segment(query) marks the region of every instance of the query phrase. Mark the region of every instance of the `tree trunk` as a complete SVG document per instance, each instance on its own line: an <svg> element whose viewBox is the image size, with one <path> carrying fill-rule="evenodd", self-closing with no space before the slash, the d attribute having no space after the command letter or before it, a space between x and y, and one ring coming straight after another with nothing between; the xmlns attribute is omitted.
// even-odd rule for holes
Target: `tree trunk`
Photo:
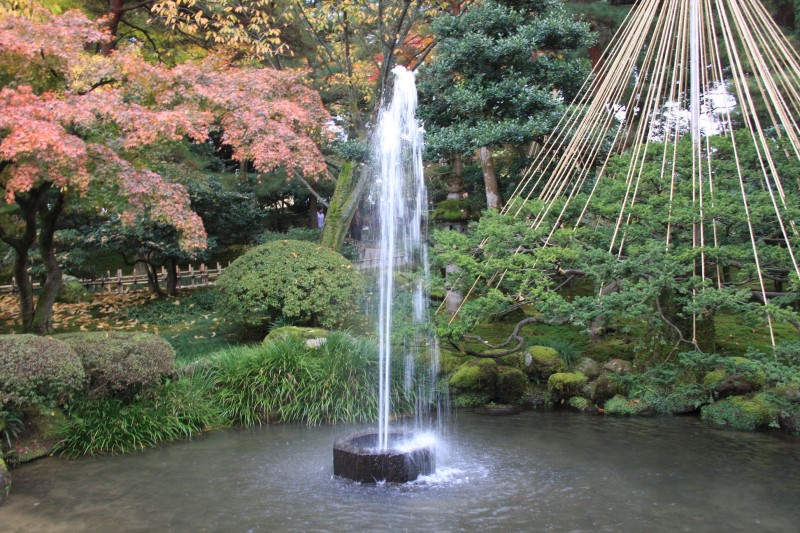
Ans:
<svg viewBox="0 0 800 533"><path fill-rule="evenodd" d="M44 197L41 201L49 205L42 207L40 221L41 226L39 234L38 243L45 271L45 280L42 287L42 291L37 301L31 325L31 331L41 334L52 334L52 320L53 306L62 283L63 275L56 258L54 238L57 220L63 209L65 199L63 194L59 191L54 199Z"/></svg>
<svg viewBox="0 0 800 533"><path fill-rule="evenodd" d="M356 165L348 161L343 166L337 180L337 184L330 204L322 234L321 244L335 251L339 251L346 235L361 198L366 189L367 181L363 168L356 169Z"/></svg>
<svg viewBox="0 0 800 533"><path fill-rule="evenodd" d="M484 180L486 195L488 209L499 210L502 204L502 200L496 175L493 161L492 152L489 147L480 147L479 154Z"/></svg>
<svg viewBox="0 0 800 533"><path fill-rule="evenodd" d="M117 36L119 28L119 24L124 11L124 0L108 0L108 12L104 19L104 25L108 31L110 36L108 40L103 42L100 46L100 52L104 55L109 55L116 47Z"/></svg>
<svg viewBox="0 0 800 533"><path fill-rule="evenodd" d="M7 234L0 226L0 238L14 249L15 253L13 268L13 276L19 291L20 315L24 332L30 332L34 314L34 298L32 281L28 273L30 250L36 240L37 232L37 211L42 196L50 186L44 186L32 190L26 195L18 195L15 200L21 211L20 217L24 222L24 229L21 237L14 237Z"/></svg>
<svg viewBox="0 0 800 533"><path fill-rule="evenodd" d="M166 281L166 293L171 296L177 296L178 292L178 266L175 258L171 258L166 261L167 276Z"/></svg>

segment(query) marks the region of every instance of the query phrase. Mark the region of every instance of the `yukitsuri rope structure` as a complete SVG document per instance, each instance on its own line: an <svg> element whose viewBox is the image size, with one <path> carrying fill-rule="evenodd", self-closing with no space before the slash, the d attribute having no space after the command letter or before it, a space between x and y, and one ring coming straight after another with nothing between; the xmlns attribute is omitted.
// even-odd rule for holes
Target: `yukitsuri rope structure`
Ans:
<svg viewBox="0 0 800 533"><path fill-rule="evenodd" d="M596 220L591 215L597 190L609 179L608 164L616 155L627 154L630 158L607 251L623 261L633 210L640 198L645 162L652 164L651 145L659 145L661 177L669 177L669 200L665 213L664 250L669 254L677 238L691 239L694 275L702 281L699 290L724 284L720 265L714 261L714 250L720 245L719 222L713 215L715 206L715 151L710 143L713 136L729 137L746 231L757 276L755 296L767 306L770 300L762 259L764 239L757 234L754 221L750 196L754 179L762 196L769 198L770 220L780 247L786 251L788 272L800 277L796 253L799 237L790 208L795 210L798 177L781 175L780 161L800 159L800 130L796 117L800 117L800 58L759 0L640 0L631 10L583 88L525 172L501 213L514 218L524 217L531 229L544 231L543 247L550 245L557 228L571 227L575 230ZM678 205L692 206L691 236L678 234L674 208ZM691 138L691 176L678 172L680 140ZM754 148L758 168L743 168L739 146L746 143ZM507 272L500 270L487 279L475 279L464 300L481 284L498 287ZM687 180L691 180L691 198L678 197L686 192ZM767 312L770 335L774 346L775 342L772 320Z"/></svg>

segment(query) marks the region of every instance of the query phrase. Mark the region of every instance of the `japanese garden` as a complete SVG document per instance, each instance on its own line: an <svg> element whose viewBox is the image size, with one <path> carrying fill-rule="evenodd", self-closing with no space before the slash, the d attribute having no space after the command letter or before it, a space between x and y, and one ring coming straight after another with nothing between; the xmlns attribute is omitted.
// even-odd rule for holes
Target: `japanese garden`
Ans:
<svg viewBox="0 0 800 533"><path fill-rule="evenodd" d="M788 0L0 0L0 529L4 531L624 531L795 531L800 520L800 105L800 2Z"/></svg>

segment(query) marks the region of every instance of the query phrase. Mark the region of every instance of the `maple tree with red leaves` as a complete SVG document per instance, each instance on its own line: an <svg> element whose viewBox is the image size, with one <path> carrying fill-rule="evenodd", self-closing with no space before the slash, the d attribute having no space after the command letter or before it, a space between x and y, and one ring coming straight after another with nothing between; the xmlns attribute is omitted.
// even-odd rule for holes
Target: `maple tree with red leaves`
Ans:
<svg viewBox="0 0 800 533"><path fill-rule="evenodd" d="M41 9L30 16L0 14L0 187L3 200L0 210L0 238L15 250L14 277L18 290L23 330L46 333L52 330L52 306L63 278L55 255L54 236L58 218L76 199L97 209L118 211L124 224L143 219L172 225L178 232L181 248L187 252L203 250L207 242L201 219L192 209L184 186L170 182L148 168L148 148L165 143L206 142L211 131L219 131L238 161L250 161L258 171L267 172L281 166L314 179L325 172L325 163L317 143L324 138L329 117L317 93L308 87L304 71L235 67L216 55L170 68L145 62L134 45L104 54L91 52L92 46L100 51L108 36L101 26L75 11L55 16ZM39 247L45 271L41 294L35 299L28 268L31 249Z"/></svg>

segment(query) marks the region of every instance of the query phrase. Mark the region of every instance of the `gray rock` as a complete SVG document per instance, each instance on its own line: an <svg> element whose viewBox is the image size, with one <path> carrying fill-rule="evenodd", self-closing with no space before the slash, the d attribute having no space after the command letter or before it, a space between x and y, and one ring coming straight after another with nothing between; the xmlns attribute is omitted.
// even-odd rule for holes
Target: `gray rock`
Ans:
<svg viewBox="0 0 800 533"><path fill-rule="evenodd" d="M612 372L619 375L624 375L632 372L634 366L629 362L621 359L615 358L606 362L603 366L603 368Z"/></svg>
<svg viewBox="0 0 800 533"><path fill-rule="evenodd" d="M601 372L601 368L598 362L591 358L587 357L582 357L578 363L575 368L575 371L579 372L587 376L590 380L595 378L599 376Z"/></svg>

